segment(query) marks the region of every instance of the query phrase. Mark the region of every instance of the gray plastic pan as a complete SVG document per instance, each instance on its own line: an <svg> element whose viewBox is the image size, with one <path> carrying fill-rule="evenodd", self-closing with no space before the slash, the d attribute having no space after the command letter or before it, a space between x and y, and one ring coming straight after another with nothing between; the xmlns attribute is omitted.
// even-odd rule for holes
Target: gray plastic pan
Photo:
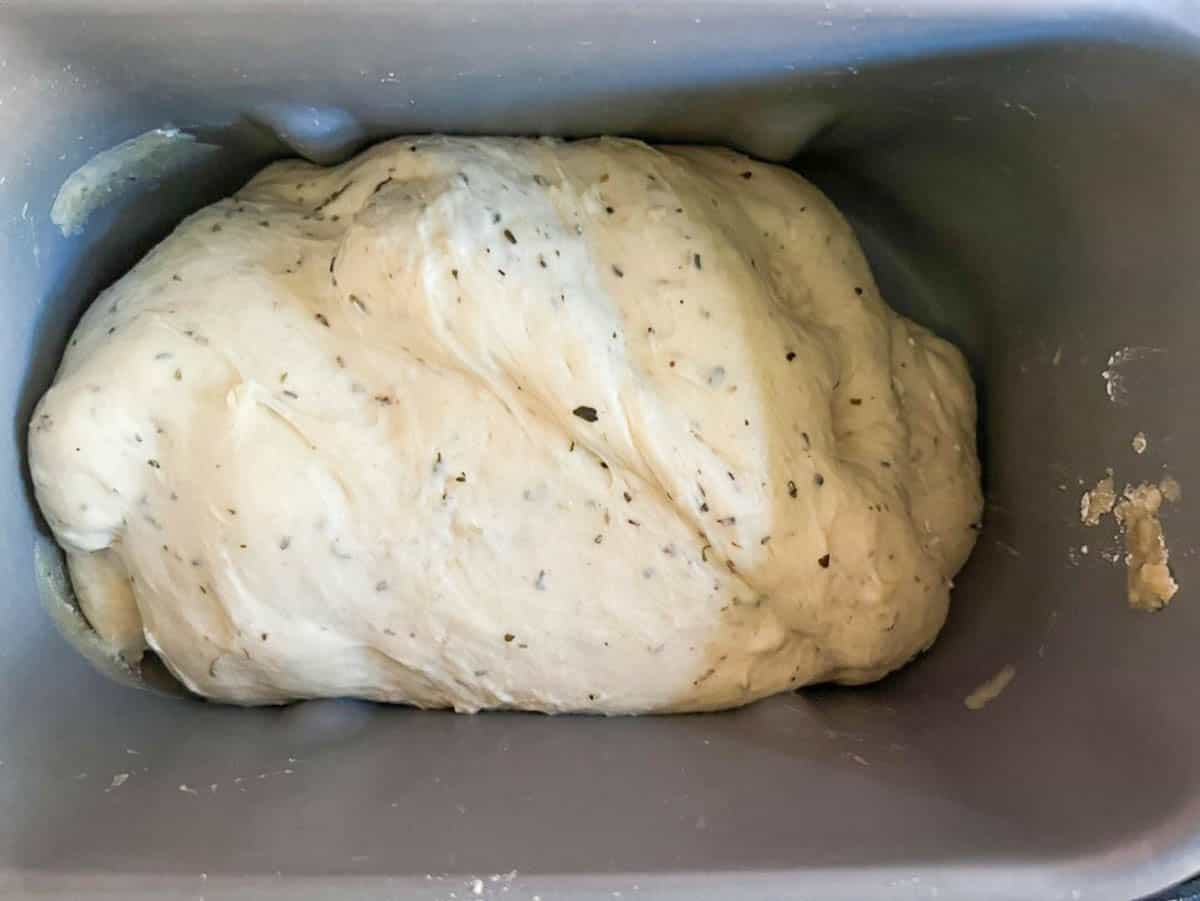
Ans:
<svg viewBox="0 0 1200 901"><path fill-rule="evenodd" d="M11 0L0 5L0 401L8 428L0 457L0 895L101 899L698 899L1129 899L1159 890L1200 870L1200 500L1200 276L1200 11L1194 3L932 2L561 2ZM245 711L134 689L102 676L59 634L75 614L52 591L58 565L32 502L23 461L26 422L84 306L189 212L233 190L266 161L293 154L331 162L384 135L431 132L584 135L615 133L660 141L721 143L794 166L821 185L852 218L890 303L963 346L978 378L988 507L979 545L956 590L950 621L933 651L873 688L805 690L724 715L633 719L430 713L341 701ZM1079 494L1112 466L1120 484L1174 475L1185 493L1164 520L1180 595L1155 616L1129 610L1114 529L1080 526ZM69 174L97 153L150 130L174 126L197 142L113 194L69 237L50 220L55 195ZM1005 693L977 712L962 699L1007 664L1017 673ZM1141 456L1129 444L1139 430L1150 442Z"/></svg>

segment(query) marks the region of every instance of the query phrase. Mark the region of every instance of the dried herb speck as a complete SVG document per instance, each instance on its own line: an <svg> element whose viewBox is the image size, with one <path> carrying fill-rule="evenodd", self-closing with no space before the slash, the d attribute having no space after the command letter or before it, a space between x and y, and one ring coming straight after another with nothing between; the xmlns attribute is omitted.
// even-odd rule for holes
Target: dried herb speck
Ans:
<svg viewBox="0 0 1200 901"><path fill-rule="evenodd" d="M280 538L278 545L280 550L287 550L290 546L291 542L291 538L288 536L284 536Z"/></svg>
<svg viewBox="0 0 1200 901"><path fill-rule="evenodd" d="M506 643L510 643L515 640L515 635L511 633L505 633L503 637Z"/></svg>
<svg viewBox="0 0 1200 901"><path fill-rule="evenodd" d="M623 494L624 499L627 503L632 501L632 494L626 490Z"/></svg>
<svg viewBox="0 0 1200 901"><path fill-rule="evenodd" d="M786 360L789 362L794 361L797 355L794 351L788 351L785 356Z"/></svg>
<svg viewBox="0 0 1200 901"><path fill-rule="evenodd" d="M366 305L356 294L351 293L348 298L350 303L363 314L367 314L368 312Z"/></svg>
<svg viewBox="0 0 1200 901"><path fill-rule="evenodd" d="M282 392L283 395L293 400L298 399L299 395L295 392L285 388Z"/></svg>
<svg viewBox="0 0 1200 901"><path fill-rule="evenodd" d="M597 534L593 540L594 544L598 545L602 543L604 539L603 534Z"/></svg>
<svg viewBox="0 0 1200 901"><path fill-rule="evenodd" d="M326 328L330 328L331 326L329 321L325 315L321 313L316 313L314 319Z"/></svg>
<svg viewBox="0 0 1200 901"><path fill-rule="evenodd" d="M748 180L752 178L753 173L747 170L742 172L741 175L742 178Z"/></svg>
<svg viewBox="0 0 1200 901"><path fill-rule="evenodd" d="M161 464L155 459L148 459L147 464L152 468L157 469L161 469Z"/></svg>
<svg viewBox="0 0 1200 901"><path fill-rule="evenodd" d="M592 424L598 420L598 414L595 408L587 405L576 406L572 412L577 417Z"/></svg>
<svg viewBox="0 0 1200 901"><path fill-rule="evenodd" d="M794 498L798 497L798 490L795 481L789 480L787 483L787 488L789 497Z"/></svg>
<svg viewBox="0 0 1200 901"><path fill-rule="evenodd" d="M816 473L814 476L814 483L819 487L824 485L825 480L822 474Z"/></svg>
<svg viewBox="0 0 1200 901"><path fill-rule="evenodd" d="M465 473L461 473L455 477L455 481L459 483L464 483L467 481L467 477Z"/></svg>
<svg viewBox="0 0 1200 901"><path fill-rule="evenodd" d="M619 278L623 278L624 274L623 270L617 265L613 263L612 268L613 273Z"/></svg>
<svg viewBox="0 0 1200 901"><path fill-rule="evenodd" d="M826 554L820 557L817 562L823 568L827 568L830 566L831 558L830 554L826 553Z"/></svg>
<svg viewBox="0 0 1200 901"><path fill-rule="evenodd" d="M864 292L862 287L856 286L854 289L855 294L858 296L862 296Z"/></svg>
<svg viewBox="0 0 1200 901"><path fill-rule="evenodd" d="M503 232L504 236L511 244L515 245L518 243L517 239L511 230L506 228Z"/></svg>
<svg viewBox="0 0 1200 901"><path fill-rule="evenodd" d="M694 267L698 270L702 270L702 259L700 253L694 253L693 256L693 263Z"/></svg>

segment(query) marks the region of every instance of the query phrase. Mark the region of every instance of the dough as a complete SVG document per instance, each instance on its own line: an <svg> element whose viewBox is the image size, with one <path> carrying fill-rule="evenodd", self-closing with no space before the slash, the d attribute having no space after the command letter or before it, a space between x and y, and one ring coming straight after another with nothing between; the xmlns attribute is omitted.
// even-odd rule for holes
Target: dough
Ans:
<svg viewBox="0 0 1200 901"><path fill-rule="evenodd" d="M1126 485L1123 496L1113 512L1124 533L1126 551L1127 585L1127 600L1133 609L1151 612L1161 610L1172 600L1179 588L1169 569L1169 554L1159 514L1165 501L1175 501L1179 496L1178 483L1168 477L1159 485L1143 483L1136 487Z"/></svg>
<svg viewBox="0 0 1200 901"><path fill-rule="evenodd" d="M1015 665L1007 664L998 671L998 672L975 688L964 700L964 704L970 711L978 711L997 698L1008 686L1016 675Z"/></svg>
<svg viewBox="0 0 1200 901"><path fill-rule="evenodd" d="M1109 468L1095 487L1083 493L1080 503L1081 522L1087 526L1098 526L1105 515L1113 514L1123 536L1126 552L1123 559L1127 570L1126 586L1129 605L1136 610L1154 612L1163 609L1176 595L1180 586L1173 576L1169 564L1170 555L1160 517L1164 502L1173 504L1182 498L1182 488L1172 476L1164 476L1157 485L1144 482L1135 487L1127 483L1121 495L1116 494L1113 469ZM1114 563L1121 559L1117 553L1105 552L1101 556ZM1081 549L1087 553L1087 545Z"/></svg>
<svg viewBox="0 0 1200 901"><path fill-rule="evenodd" d="M813 682L869 683L931 645L946 615L951 580L971 550L981 509L973 385L958 351L884 306L852 231L818 190L792 172L719 149L650 147L632 140L561 141L435 138L390 141L332 169L291 160L268 167L235 196L195 213L88 309L31 424L30 463L39 502L69 560L84 612L101 637L131 660L150 647L189 689L242 705L341 695L469 711L494 707L612 713L722 709Z"/></svg>

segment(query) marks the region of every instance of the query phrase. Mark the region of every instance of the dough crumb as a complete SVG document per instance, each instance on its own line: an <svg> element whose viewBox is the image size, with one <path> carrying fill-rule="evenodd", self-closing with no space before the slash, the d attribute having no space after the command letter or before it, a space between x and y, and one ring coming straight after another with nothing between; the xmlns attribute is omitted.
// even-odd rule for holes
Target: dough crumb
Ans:
<svg viewBox="0 0 1200 901"><path fill-rule="evenodd" d="M1112 511L1116 502L1116 496L1113 478L1113 470L1109 468L1105 477L1098 481L1092 489L1083 493L1080 503L1080 513L1081 521L1084 525L1091 526L1099 525L1101 518Z"/></svg>
<svg viewBox="0 0 1200 901"><path fill-rule="evenodd" d="M1172 576L1168 564L1169 554L1158 514L1166 498L1165 493L1160 486L1144 483L1135 487L1127 486L1113 513L1125 534L1128 602L1134 610L1157 611L1166 606L1177 593L1179 586Z"/></svg>
<svg viewBox="0 0 1200 901"><path fill-rule="evenodd" d="M1138 432L1132 437L1131 445L1134 452L1139 455L1144 454L1148 446L1148 441L1144 432Z"/></svg>
<svg viewBox="0 0 1200 901"><path fill-rule="evenodd" d="M1016 673L1015 665L1007 664L993 676L981 684L964 699L965 706L972 711L978 711L995 699L1004 691L1014 678Z"/></svg>

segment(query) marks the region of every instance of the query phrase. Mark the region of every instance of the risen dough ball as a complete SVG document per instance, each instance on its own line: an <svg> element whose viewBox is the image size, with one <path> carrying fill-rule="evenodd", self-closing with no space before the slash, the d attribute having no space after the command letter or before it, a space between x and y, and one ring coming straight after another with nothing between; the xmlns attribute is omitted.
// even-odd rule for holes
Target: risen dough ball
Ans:
<svg viewBox="0 0 1200 901"><path fill-rule="evenodd" d="M69 558L84 611L98 633L129 658L150 646L189 689L211 698L246 704L343 695L470 711L492 707L613 713L717 709L822 680L862 684L893 670L930 645L945 617L952 578L970 551L980 507L973 387L958 351L883 305L852 231L818 190L790 171L717 149L652 148L638 142L422 138L387 142L334 169L293 161L271 165L239 193L194 215L89 308L31 425L30 458L39 502Z"/></svg>

